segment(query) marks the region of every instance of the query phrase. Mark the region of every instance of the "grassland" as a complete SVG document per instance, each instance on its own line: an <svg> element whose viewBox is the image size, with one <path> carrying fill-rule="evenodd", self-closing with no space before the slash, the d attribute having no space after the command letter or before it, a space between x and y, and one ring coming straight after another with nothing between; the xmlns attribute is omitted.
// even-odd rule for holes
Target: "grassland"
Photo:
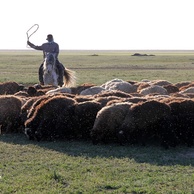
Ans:
<svg viewBox="0 0 194 194"><path fill-rule="evenodd" d="M137 146L99 145L95 146L88 142L70 141L64 142L60 141L52 142L35 142L27 140L23 134L8 134L0 136L0 193L5 194L17 193L18 194L79 194L99 194L112 193L119 194L130 193L135 194L139 193L178 194L184 193L189 194L194 193L194 148L189 148L183 145L178 147L165 150L158 145ZM147 56L137 57L131 56L134 52L122 51L86 51L79 52L71 51L63 51L60 55L60 60L68 68L76 71L78 79L77 84L90 83L101 84L116 77L124 80L159 79L165 79L175 83L181 81L192 81L194 76L194 53L190 52L159 52L143 51L143 53L153 54L156 56ZM41 52L28 52L24 51L20 52L2 51L0 54L0 81L15 81L29 85L38 82L37 70L42 59Z"/></svg>
<svg viewBox="0 0 194 194"><path fill-rule="evenodd" d="M131 51L69 51L61 51L59 58L60 61L68 68L75 71L77 75L77 84L89 83L101 84L111 79L118 78L126 80L132 80L139 81L143 79L148 79L152 80L157 79L164 79L174 83L187 80L188 81L193 80L194 70L194 52L180 52L142 51L143 53L156 55L154 56L140 56L142 57L132 56L135 53ZM14 51L10 52L6 51L0 51L0 80L1 82L13 80L20 83L34 84L38 82L38 68L42 60L42 53L37 51L21 51L23 52Z"/></svg>

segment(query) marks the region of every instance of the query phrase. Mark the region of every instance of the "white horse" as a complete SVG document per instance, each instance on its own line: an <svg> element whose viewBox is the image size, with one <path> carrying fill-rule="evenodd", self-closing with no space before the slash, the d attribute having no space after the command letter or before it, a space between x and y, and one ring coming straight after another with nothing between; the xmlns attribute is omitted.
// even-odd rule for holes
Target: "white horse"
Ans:
<svg viewBox="0 0 194 194"><path fill-rule="evenodd" d="M58 80L59 76L58 71L56 64L56 60L55 55L51 53L47 53L45 56L44 62L43 65L43 77L44 85L50 85L57 86L59 85ZM64 86L69 86L74 85L76 80L75 73L75 72L70 70L66 68L65 67L63 74L65 78Z"/></svg>

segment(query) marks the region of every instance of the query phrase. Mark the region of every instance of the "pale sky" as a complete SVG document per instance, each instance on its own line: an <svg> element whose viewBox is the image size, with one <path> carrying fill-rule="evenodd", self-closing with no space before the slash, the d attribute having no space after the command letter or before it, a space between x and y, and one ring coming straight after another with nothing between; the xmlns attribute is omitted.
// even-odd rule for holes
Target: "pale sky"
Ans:
<svg viewBox="0 0 194 194"><path fill-rule="evenodd" d="M35 24L39 24L39 29L29 40L36 45L40 45L45 42L47 34L53 34L55 42L59 44L61 50L66 49L76 50L80 49L85 50L142 50L146 49L171 50L194 50L194 0L1 0L0 4L1 8L0 14L1 24L0 37L1 35L0 49L29 49L26 45L27 38L26 31Z"/></svg>

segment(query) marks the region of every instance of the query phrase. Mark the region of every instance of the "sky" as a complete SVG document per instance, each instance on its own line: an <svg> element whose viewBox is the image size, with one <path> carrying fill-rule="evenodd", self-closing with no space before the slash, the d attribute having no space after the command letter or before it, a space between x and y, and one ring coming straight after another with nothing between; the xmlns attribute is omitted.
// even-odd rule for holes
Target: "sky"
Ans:
<svg viewBox="0 0 194 194"><path fill-rule="evenodd" d="M40 45L45 42L47 34L53 34L55 42L57 42L61 50L194 50L194 0L1 0L0 5L1 9L0 14L1 22L0 37L1 35L0 49L31 49L26 46L27 37L26 33L28 29L35 24L39 24L39 29L31 36L29 40L36 45Z"/></svg>

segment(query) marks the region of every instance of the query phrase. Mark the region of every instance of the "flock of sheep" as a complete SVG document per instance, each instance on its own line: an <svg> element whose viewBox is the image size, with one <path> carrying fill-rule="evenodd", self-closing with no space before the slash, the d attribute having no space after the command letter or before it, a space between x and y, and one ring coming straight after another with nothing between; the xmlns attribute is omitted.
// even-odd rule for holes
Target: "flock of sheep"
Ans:
<svg viewBox="0 0 194 194"><path fill-rule="evenodd" d="M59 139L64 140L90 140L93 144L104 143L119 143L120 145L133 144L145 145L151 142L159 142L165 148L174 147L181 144L185 144L188 146L193 146L194 142L194 82L181 82L173 84L165 80L158 80L126 81L119 79L113 79L99 86L92 84L85 84L75 87L66 88L64 87L58 88L51 86L42 86L37 84L33 86L25 87L15 82L8 82L0 83L0 133L24 133L29 140L44 141L51 141Z"/></svg>

